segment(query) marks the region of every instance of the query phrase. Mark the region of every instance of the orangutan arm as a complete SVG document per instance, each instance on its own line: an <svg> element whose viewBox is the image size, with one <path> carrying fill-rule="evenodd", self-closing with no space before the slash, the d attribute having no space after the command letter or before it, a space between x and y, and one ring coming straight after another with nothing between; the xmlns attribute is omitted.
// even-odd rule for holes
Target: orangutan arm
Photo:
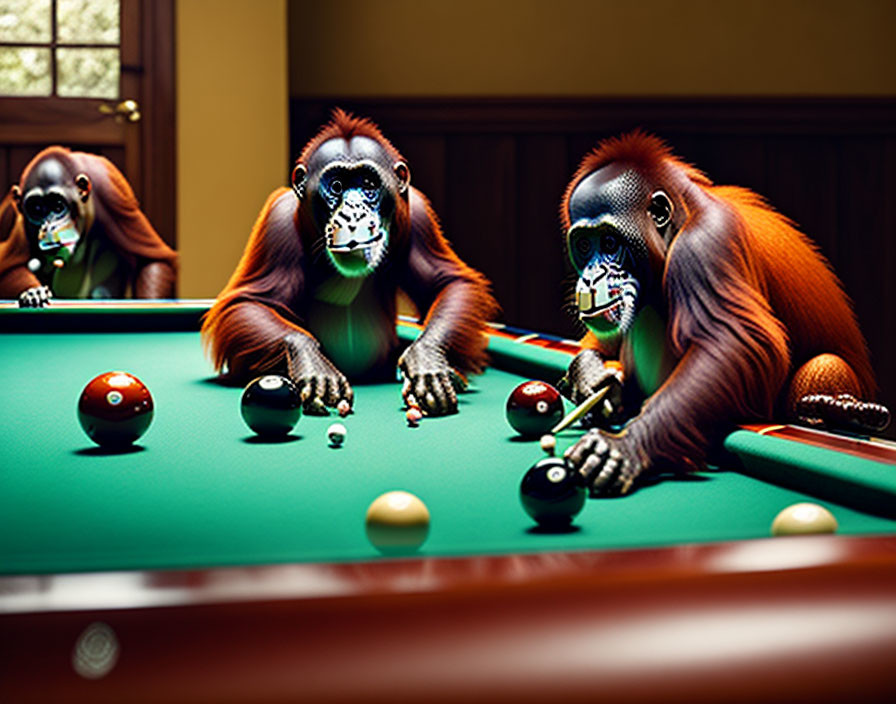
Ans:
<svg viewBox="0 0 896 704"><path fill-rule="evenodd" d="M452 250L442 234L435 216L424 197L411 189L411 242L407 265L400 281L401 287L421 310L427 310L423 332L400 357L399 366L405 377L403 393L406 403L417 403L424 412L437 415L456 412L457 408L454 368L462 374L481 372L486 363L486 349L485 322L496 314L498 308L485 278L462 262Z"/></svg>
<svg viewBox="0 0 896 704"><path fill-rule="evenodd" d="M174 268L167 261L154 261L146 264L139 271L136 278L134 289L134 297L140 299L161 299L174 297L176 276Z"/></svg>
<svg viewBox="0 0 896 704"><path fill-rule="evenodd" d="M52 296L50 289L42 285L35 275L26 266L29 256L29 249L22 224L21 217L17 214L12 197L7 195L0 204L0 299L9 299L18 300L21 307L41 307L48 304Z"/></svg>
<svg viewBox="0 0 896 704"><path fill-rule="evenodd" d="M307 410L322 412L322 406L335 406L342 399L352 402L353 394L347 380L322 353L316 339L302 327L294 310L305 289L305 262L295 221L296 201L292 191L280 189L270 196L257 221L237 270L205 318L202 333L217 369L227 369L227 376L242 383L260 373L273 372L288 374L300 388Z"/></svg>

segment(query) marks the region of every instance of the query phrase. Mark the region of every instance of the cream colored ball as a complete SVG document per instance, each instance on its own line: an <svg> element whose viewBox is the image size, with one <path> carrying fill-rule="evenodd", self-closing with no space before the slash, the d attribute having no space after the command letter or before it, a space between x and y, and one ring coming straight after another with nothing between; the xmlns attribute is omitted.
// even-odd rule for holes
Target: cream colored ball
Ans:
<svg viewBox="0 0 896 704"><path fill-rule="evenodd" d="M833 533L838 529L838 522L831 512L823 506L812 503L796 503L780 511L772 522L771 533L776 536Z"/></svg>
<svg viewBox="0 0 896 704"><path fill-rule="evenodd" d="M428 536L430 521L430 515L426 506L417 496L405 491L390 491L379 496L369 506L366 516L366 531L368 539L380 552L391 553L413 552L421 546Z"/></svg>
<svg viewBox="0 0 896 704"><path fill-rule="evenodd" d="M550 434L546 434L541 437L540 442L541 449L548 455L552 457L555 453L556 447L556 440L554 435Z"/></svg>

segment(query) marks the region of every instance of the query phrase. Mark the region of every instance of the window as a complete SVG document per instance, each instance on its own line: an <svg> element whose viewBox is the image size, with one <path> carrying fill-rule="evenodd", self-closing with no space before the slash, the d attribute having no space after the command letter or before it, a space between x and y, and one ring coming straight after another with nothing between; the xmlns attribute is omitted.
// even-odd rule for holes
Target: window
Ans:
<svg viewBox="0 0 896 704"><path fill-rule="evenodd" d="M0 0L0 96L81 97L115 99L119 98L120 48L120 0Z"/></svg>

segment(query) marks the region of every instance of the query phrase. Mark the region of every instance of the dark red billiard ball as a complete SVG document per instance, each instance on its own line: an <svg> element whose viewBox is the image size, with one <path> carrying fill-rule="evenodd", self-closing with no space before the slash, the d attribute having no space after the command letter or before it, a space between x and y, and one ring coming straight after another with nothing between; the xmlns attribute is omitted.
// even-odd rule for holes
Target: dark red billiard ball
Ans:
<svg viewBox="0 0 896 704"><path fill-rule="evenodd" d="M121 371L110 371L97 376L88 383L81 394L78 405L78 418L83 429L92 440L102 447L123 447L133 443L144 434L151 422L154 414L154 403L148 388L134 375Z"/></svg>
<svg viewBox="0 0 896 704"><path fill-rule="evenodd" d="M541 526L547 528L566 528L583 508L586 498L586 491L583 479L563 457L548 457L539 461L525 473L520 486L520 500L525 511Z"/></svg>
<svg viewBox="0 0 896 704"><path fill-rule="evenodd" d="M302 402L299 390L289 378L279 375L272 374L256 378L245 387L241 399L241 413L244 420L251 430L262 437L275 437L288 435L299 421L302 409Z"/></svg>
<svg viewBox="0 0 896 704"><path fill-rule="evenodd" d="M518 385L509 396L506 405L506 417L512 428L525 437L539 437L550 432L553 427L563 418L563 400L558 390L549 384L541 381L533 380Z"/></svg>

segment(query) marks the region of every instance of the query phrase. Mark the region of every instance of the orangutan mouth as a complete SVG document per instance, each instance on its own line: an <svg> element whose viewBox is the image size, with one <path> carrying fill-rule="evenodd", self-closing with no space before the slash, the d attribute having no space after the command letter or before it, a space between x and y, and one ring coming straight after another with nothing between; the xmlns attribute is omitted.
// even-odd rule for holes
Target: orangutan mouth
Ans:
<svg viewBox="0 0 896 704"><path fill-rule="evenodd" d="M579 296L579 313L581 317L593 317L608 313L622 304L622 296L617 296L606 303L602 305L593 305L593 296L591 296L592 307L584 309L581 306L584 297Z"/></svg>
<svg viewBox="0 0 896 704"><path fill-rule="evenodd" d="M383 233L379 231L376 235L369 239L360 242L353 240L337 245L332 244L328 247L332 253L346 254L362 250L369 247L383 239Z"/></svg>

